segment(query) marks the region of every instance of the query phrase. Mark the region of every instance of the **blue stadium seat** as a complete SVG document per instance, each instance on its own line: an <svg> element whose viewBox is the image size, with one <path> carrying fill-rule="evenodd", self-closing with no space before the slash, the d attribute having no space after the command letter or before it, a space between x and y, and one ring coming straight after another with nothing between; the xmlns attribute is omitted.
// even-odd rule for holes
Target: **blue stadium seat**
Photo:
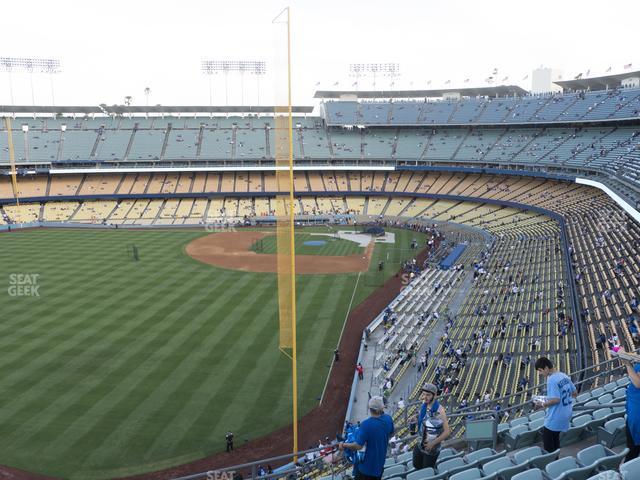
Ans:
<svg viewBox="0 0 640 480"><path fill-rule="evenodd" d="M546 480L543 474L543 471L538 468L534 468L518 474L513 476L511 480Z"/></svg>
<svg viewBox="0 0 640 480"><path fill-rule="evenodd" d="M595 468L588 466L584 467L577 463L576 459L573 457L564 457L548 464L545 470L547 475L553 480L585 480L594 473Z"/></svg>
<svg viewBox="0 0 640 480"><path fill-rule="evenodd" d="M609 448L623 444L626 440L626 422L624 418L620 417L608 421L601 427L597 428L597 442Z"/></svg>
<svg viewBox="0 0 640 480"><path fill-rule="evenodd" d="M576 456L579 463L580 463L584 466L590 466L596 469L614 470L618 468L630 449L626 448L621 452L617 454L609 449L601 445L594 445L579 451Z"/></svg>
<svg viewBox="0 0 640 480"><path fill-rule="evenodd" d="M498 477L504 480L511 480L512 476L525 470L527 464L514 464L509 457L502 457L487 463L481 468L486 475L491 475L495 474Z"/></svg>
<svg viewBox="0 0 640 480"><path fill-rule="evenodd" d="M481 466L491 461L506 455L506 450L498 452L491 448L484 448L471 452L463 457L467 463L471 463L477 461Z"/></svg>
<svg viewBox="0 0 640 480"><path fill-rule="evenodd" d="M533 446L514 452L513 461L517 464L523 464L529 467L533 467L544 470L549 463L558 459L560 451L559 449L553 452L547 452L538 446Z"/></svg>
<svg viewBox="0 0 640 480"><path fill-rule="evenodd" d="M628 462L623 463L620 468L621 476L623 480L635 480L640 479L640 457L632 460Z"/></svg>

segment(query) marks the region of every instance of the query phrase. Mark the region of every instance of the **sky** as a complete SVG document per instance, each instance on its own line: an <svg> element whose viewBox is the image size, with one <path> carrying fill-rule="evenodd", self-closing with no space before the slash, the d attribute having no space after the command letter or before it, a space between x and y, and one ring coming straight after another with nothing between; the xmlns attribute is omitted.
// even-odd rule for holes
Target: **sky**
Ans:
<svg viewBox="0 0 640 480"><path fill-rule="evenodd" d="M62 72L54 75L0 72L0 103L21 105L74 105L123 104L125 96L132 96L131 105L240 105L270 105L281 102L286 91L286 24L271 22L288 5L291 13L292 99L295 105L314 105L313 93L318 89L356 89L348 66L353 63L398 63L400 75L394 78L376 76L376 88L419 88L451 86L486 86L485 80L495 70L498 84L514 84L531 89L531 70L541 66L561 69L565 80L583 72L584 77L602 74L611 66L612 73L623 72L623 65L633 63L633 69L640 69L640 54L637 22L640 17L639 0L621 0L612 5L589 1L449 0L293 0L288 3L270 0L235 0L228 2L213 0L110 0L104 3L91 0L34 0L3 4L1 57L57 58L62 62ZM201 72L201 60L266 61L267 74L261 76L232 74L207 76ZM374 78L370 76L357 78L358 90L372 89Z"/></svg>

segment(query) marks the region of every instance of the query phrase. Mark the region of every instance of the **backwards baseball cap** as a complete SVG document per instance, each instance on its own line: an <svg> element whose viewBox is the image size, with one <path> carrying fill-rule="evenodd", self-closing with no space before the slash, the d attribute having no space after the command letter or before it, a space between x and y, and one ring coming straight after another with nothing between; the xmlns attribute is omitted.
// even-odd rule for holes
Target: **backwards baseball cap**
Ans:
<svg viewBox="0 0 640 480"><path fill-rule="evenodd" d="M383 411L385 407L383 399L381 396L373 396L369 401L368 406L370 410L378 411L381 412Z"/></svg>
<svg viewBox="0 0 640 480"><path fill-rule="evenodd" d="M434 394L432 395L437 395L437 388L434 384L428 383L427 383L423 385L421 390L424 392L428 392Z"/></svg>

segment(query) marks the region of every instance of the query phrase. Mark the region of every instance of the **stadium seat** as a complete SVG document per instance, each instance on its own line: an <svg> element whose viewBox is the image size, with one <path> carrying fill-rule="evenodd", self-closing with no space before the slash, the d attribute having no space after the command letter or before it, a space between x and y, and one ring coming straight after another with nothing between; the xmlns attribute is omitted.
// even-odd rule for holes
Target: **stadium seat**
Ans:
<svg viewBox="0 0 640 480"><path fill-rule="evenodd" d="M607 404L612 402L613 400L613 396L611 393L607 393L598 397L598 402L601 404Z"/></svg>
<svg viewBox="0 0 640 480"><path fill-rule="evenodd" d="M471 463L477 461L481 466L491 461L506 455L506 450L498 452L491 448L483 448L467 454L464 458L467 462L467 463Z"/></svg>
<svg viewBox="0 0 640 480"><path fill-rule="evenodd" d="M511 480L545 480L542 470L538 468L534 468L518 474L514 475Z"/></svg>
<svg viewBox="0 0 640 480"><path fill-rule="evenodd" d="M544 419L546 414L547 413L543 410L540 410L533 413L532 413L528 416L529 422L536 421L534 420Z"/></svg>
<svg viewBox="0 0 640 480"><path fill-rule="evenodd" d="M459 458L451 458L437 464L437 470L438 474L445 474L448 476L452 475L468 468L474 467L478 463L475 462L467 464L463 459L458 457Z"/></svg>
<svg viewBox="0 0 640 480"><path fill-rule="evenodd" d="M578 464L574 457L564 457L548 464L545 470L548 476L553 480L585 480L590 476L591 476L595 469L589 466L584 467Z"/></svg>
<svg viewBox="0 0 640 480"><path fill-rule="evenodd" d="M626 388L618 388L617 390L613 391L614 402L621 399L625 399L626 397Z"/></svg>
<svg viewBox="0 0 640 480"><path fill-rule="evenodd" d="M413 456L413 453L411 452L407 452L398 456L398 461L395 463L407 463L407 462L412 460Z"/></svg>
<svg viewBox="0 0 640 480"><path fill-rule="evenodd" d="M567 446L577 442L581 440L585 434L586 428L582 425L575 426L571 426L566 432L560 432L560 446L563 447Z"/></svg>
<svg viewBox="0 0 640 480"><path fill-rule="evenodd" d="M443 448L440 452L440 453L438 457L438 461L444 461L445 459L454 458L460 457L464 455L464 452L460 452L456 450L453 448Z"/></svg>
<svg viewBox="0 0 640 480"><path fill-rule="evenodd" d="M606 392L612 392L612 391L617 389L618 387L618 386L616 382L610 382L606 384L603 387Z"/></svg>
<svg viewBox="0 0 640 480"><path fill-rule="evenodd" d="M478 468L471 468L450 476L448 480L476 480L488 477L483 477L482 471Z"/></svg>
<svg viewBox="0 0 640 480"><path fill-rule="evenodd" d="M529 429L527 425L519 425L509 429L504 436L504 443L508 450L514 450L524 445L523 440L520 439L526 434L530 433Z"/></svg>
<svg viewBox="0 0 640 480"><path fill-rule="evenodd" d="M428 467L423 469L417 470L407 474L406 480L421 480L428 479L443 478L443 475L436 475L435 471L432 467Z"/></svg>
<svg viewBox="0 0 640 480"><path fill-rule="evenodd" d="M511 421L509 425L512 427L515 427L519 425L525 425L529 423L529 419L526 417L518 417Z"/></svg>
<svg viewBox="0 0 640 480"><path fill-rule="evenodd" d="M636 480L640 478L640 457L632 460L628 462L624 463L620 466L620 470L621 476L623 480Z"/></svg>
<svg viewBox="0 0 640 480"><path fill-rule="evenodd" d="M513 463L509 457L502 457L485 464L482 469L485 474L489 476L494 474L498 477L504 480L511 480L512 476L525 470L526 466L525 464L518 465Z"/></svg>
<svg viewBox="0 0 640 480"><path fill-rule="evenodd" d="M630 449L626 448L621 452L617 454L609 449L601 445L594 445L579 451L576 456L579 463L580 463L584 466L590 466L596 469L617 469Z"/></svg>
<svg viewBox="0 0 640 480"><path fill-rule="evenodd" d="M577 396L575 400L576 404L583 404L591 399L592 397L590 392L586 392L581 394L580 394Z"/></svg>
<svg viewBox="0 0 640 480"><path fill-rule="evenodd" d="M533 446L514 452L513 461L517 464L522 464L544 470L549 463L558 459L560 451L559 449L553 452L547 452L538 446Z"/></svg>
<svg viewBox="0 0 640 480"><path fill-rule="evenodd" d="M603 425L611 418L607 418L614 412L609 408L600 408L602 409L595 410L592 415L593 417L593 421L589 423L589 428L594 430Z"/></svg>
<svg viewBox="0 0 640 480"><path fill-rule="evenodd" d="M629 378L625 376L617 380L616 383L619 386L627 386L630 382Z"/></svg>
<svg viewBox="0 0 640 480"><path fill-rule="evenodd" d="M522 428L524 430L516 430L515 436L505 435L504 442L508 450L513 450L532 445L535 441L538 435L538 432L544 423L544 419L537 420L528 425L520 425L514 429L518 429ZM534 429L530 429L533 425Z"/></svg>
<svg viewBox="0 0 640 480"><path fill-rule="evenodd" d="M597 428L597 442L609 448L623 444L626 440L626 423L625 418L619 417L608 421L601 427Z"/></svg>
<svg viewBox="0 0 640 480"><path fill-rule="evenodd" d="M404 476L404 475L406 471L405 465L401 464L397 465L394 465L390 467L384 469L383 476L383 478L387 479L396 476Z"/></svg>
<svg viewBox="0 0 640 480"><path fill-rule="evenodd" d="M608 470L606 471L600 472L596 474L588 479L586 480L618 480L621 478L617 471Z"/></svg>

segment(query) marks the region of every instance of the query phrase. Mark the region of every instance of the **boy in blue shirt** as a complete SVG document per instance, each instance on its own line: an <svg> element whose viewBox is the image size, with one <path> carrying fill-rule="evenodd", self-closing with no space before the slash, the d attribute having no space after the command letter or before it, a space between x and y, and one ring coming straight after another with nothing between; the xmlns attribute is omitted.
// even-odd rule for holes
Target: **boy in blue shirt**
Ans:
<svg viewBox="0 0 640 480"><path fill-rule="evenodd" d="M360 450L366 446L366 449L363 460L355 465L356 470L355 475L355 480L380 480L383 473L389 439L394 431L393 419L388 415L384 413L384 402L381 396L374 396L369 401L370 417L362 422L355 435L355 441L348 443L339 443L338 446L341 451L345 448L352 450Z"/></svg>
<svg viewBox="0 0 640 480"><path fill-rule="evenodd" d="M565 432L569 429L573 408L573 398L577 396L577 390L569 377L565 374L556 370L550 360L545 357L540 357L535 364L535 369L539 374L547 379L547 393L546 398L543 402L537 403L539 407L547 409L544 425L542 430L543 444L543 448L548 452L553 452L560 447L560 432Z"/></svg>

